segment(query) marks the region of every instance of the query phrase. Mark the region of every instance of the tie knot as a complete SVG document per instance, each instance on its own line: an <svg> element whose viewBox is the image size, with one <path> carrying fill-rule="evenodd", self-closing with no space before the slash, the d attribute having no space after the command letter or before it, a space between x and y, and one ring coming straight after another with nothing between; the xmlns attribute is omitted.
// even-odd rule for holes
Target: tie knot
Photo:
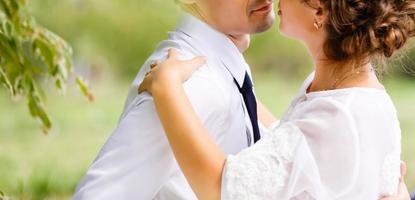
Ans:
<svg viewBox="0 0 415 200"><path fill-rule="evenodd" d="M243 93L251 92L253 88L253 85L251 79L248 74L246 71L244 81L242 86L241 88L238 84L239 90L242 94Z"/></svg>

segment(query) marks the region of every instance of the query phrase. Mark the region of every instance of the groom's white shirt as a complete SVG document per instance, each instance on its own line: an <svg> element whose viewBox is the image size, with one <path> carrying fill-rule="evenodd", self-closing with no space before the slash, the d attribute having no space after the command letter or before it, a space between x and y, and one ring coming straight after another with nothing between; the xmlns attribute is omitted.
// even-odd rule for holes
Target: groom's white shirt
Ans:
<svg viewBox="0 0 415 200"><path fill-rule="evenodd" d="M241 86L246 71L251 72L243 57L231 40L196 18L185 13L176 30L169 33L168 39L160 43L156 50L144 64L132 84L119 124L110 137L78 186L73 199L77 200L112 199L119 199L126 200L130 199L145 200L149 199L172 200L197 199L184 177L177 164L157 115L152 98L148 93L137 94L137 89L145 74L149 69L149 65L156 60L165 59L169 48L175 48L179 50L185 60L200 55L207 56L207 63L198 70L192 76L184 85L186 93L198 115L211 134L211 136L226 154L234 154L252 144L252 127L241 96L235 83L234 78Z"/></svg>

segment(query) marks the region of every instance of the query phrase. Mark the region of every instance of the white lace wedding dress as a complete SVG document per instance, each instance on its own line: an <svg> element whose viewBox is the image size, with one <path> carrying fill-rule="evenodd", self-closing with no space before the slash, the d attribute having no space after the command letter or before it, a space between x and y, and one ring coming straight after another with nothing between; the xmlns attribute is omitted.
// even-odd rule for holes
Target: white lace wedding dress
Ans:
<svg viewBox="0 0 415 200"><path fill-rule="evenodd" d="M236 155L228 156L222 178L222 199L229 200L265 200L272 199L279 200L298 199L305 200L309 199L326 200L342 199L355 200L375 200L384 195L390 195L396 193L400 171L400 132L399 123L394 106L386 91L367 88L354 88L308 93L304 92L312 80L313 74L307 78L302 87L299 94L294 100L278 126L269 131L258 143Z"/></svg>

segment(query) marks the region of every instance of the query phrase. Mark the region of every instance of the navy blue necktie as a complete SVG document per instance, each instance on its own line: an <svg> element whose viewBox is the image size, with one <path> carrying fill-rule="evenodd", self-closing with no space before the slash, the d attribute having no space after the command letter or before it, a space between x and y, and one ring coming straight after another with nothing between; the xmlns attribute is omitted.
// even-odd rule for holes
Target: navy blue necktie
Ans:
<svg viewBox="0 0 415 200"><path fill-rule="evenodd" d="M253 130L254 142L257 142L260 138L260 134L258 124L257 108L257 104L255 96L253 92L253 85L248 73L245 73L245 75L244 82L242 87L241 88L236 80L234 81L237 85L241 94L242 94L248 113L251 121Z"/></svg>

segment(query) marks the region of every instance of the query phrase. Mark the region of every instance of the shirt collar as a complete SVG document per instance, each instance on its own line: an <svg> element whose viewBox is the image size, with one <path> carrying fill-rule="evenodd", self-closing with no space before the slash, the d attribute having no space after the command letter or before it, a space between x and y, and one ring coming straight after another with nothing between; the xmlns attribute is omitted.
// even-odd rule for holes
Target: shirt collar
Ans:
<svg viewBox="0 0 415 200"><path fill-rule="evenodd" d="M203 48L201 52L207 52L207 57L212 56L219 57L222 62L238 83L239 85L243 85L245 74L247 69L247 65L243 56L235 45L227 36L222 33L217 31L207 24L195 17L187 13L183 13L176 30L183 33L193 39L198 44Z"/></svg>

